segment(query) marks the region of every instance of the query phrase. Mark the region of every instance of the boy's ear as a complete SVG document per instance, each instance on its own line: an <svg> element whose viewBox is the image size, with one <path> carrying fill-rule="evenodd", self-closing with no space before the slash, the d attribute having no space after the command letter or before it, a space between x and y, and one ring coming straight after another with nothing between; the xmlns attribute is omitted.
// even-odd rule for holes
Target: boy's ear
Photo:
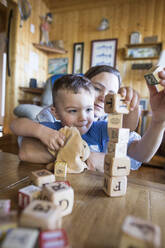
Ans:
<svg viewBox="0 0 165 248"><path fill-rule="evenodd" d="M51 108L51 112L54 117L58 120L59 120L59 116L56 108L52 106Z"/></svg>

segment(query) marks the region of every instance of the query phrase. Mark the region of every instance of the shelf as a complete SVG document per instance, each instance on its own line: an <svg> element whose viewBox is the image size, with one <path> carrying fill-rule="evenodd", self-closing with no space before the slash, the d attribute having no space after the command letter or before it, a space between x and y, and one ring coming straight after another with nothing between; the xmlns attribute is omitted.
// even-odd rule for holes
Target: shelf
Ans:
<svg viewBox="0 0 165 248"><path fill-rule="evenodd" d="M39 100L32 100L34 99L30 100L26 99L28 100L24 99L23 100L21 99L18 100L19 104L31 104L41 106L41 101Z"/></svg>
<svg viewBox="0 0 165 248"><path fill-rule="evenodd" d="M130 57L125 57L125 60L150 60L153 59L151 60L156 59L156 61L159 57L160 56L155 56L153 57L140 57L136 58Z"/></svg>
<svg viewBox="0 0 165 248"><path fill-rule="evenodd" d="M125 60L148 60L159 59L160 54L162 50L163 45L162 42L157 42L159 43L141 43L131 44L127 44L125 50Z"/></svg>
<svg viewBox="0 0 165 248"><path fill-rule="evenodd" d="M67 53L67 51L63 49L59 48L52 47L54 48L46 46L34 43L33 42L33 46L38 49L44 52L48 53L52 53L63 54Z"/></svg>
<svg viewBox="0 0 165 248"><path fill-rule="evenodd" d="M37 94L41 95L42 94L44 89L42 88L34 88L24 87L20 87L18 88L24 92L35 94Z"/></svg>

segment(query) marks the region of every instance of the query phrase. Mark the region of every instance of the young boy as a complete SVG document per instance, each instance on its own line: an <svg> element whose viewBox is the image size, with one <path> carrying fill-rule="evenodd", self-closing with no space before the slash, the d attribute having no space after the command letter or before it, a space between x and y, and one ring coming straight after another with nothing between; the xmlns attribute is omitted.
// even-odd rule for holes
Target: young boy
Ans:
<svg viewBox="0 0 165 248"><path fill-rule="evenodd" d="M15 134L28 137L33 137L38 139L47 147L54 150L57 150L64 145L65 138L58 130L65 125L70 126L75 126L79 130L82 137L87 142L91 149L96 148L94 149L100 152L106 152L106 145L109 139L107 131L107 122L102 121L98 122L93 122L94 118L94 92L92 84L89 80L84 77L71 75L66 75L56 81L53 90L53 106L52 111L57 119L62 122L48 123L41 123L41 124L33 122L28 119L18 119L13 122L11 127ZM128 156L132 157L131 166L132 169L138 169L142 162L150 160L157 150L161 142L165 128L165 91L157 92L156 86L149 86L151 107L152 111L152 120L150 126L142 138L141 140L139 136L134 136L130 139L128 147ZM50 159L50 155L47 151L47 163L53 158ZM100 167L99 170L103 171L103 163L100 163ZM48 148L43 147L43 150Z"/></svg>

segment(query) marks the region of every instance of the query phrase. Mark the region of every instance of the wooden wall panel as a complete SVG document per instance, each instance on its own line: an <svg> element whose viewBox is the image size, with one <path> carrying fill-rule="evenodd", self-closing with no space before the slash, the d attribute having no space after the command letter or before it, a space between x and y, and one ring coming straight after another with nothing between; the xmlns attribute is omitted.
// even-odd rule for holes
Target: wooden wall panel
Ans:
<svg viewBox="0 0 165 248"><path fill-rule="evenodd" d="M8 10L13 7L13 13L11 33L11 58L10 62L11 66L11 77L7 77L7 81L6 90L7 93L6 98L6 104L4 129L4 133L10 132L9 125L11 121L14 117L13 114L13 110L18 104L18 100L20 96L19 86L29 86L29 82L30 78L36 78L38 81L38 86L42 86L42 84L47 78L47 55L44 53L36 49L31 43L39 43L40 33L40 16L46 15L44 14L48 12L46 5L40 0L35 1L29 0L32 7L32 11L29 19L24 22L22 28L20 28L20 15L17 4L10 3ZM30 64L29 66L30 58L30 53L34 52L37 54L39 63L38 66L38 70L33 70L33 64L30 71ZM30 24L35 24L35 32L34 34L30 32Z"/></svg>
<svg viewBox="0 0 165 248"><path fill-rule="evenodd" d="M32 13L29 19L24 24L22 29L19 28L19 15L17 18L16 31L16 47L13 62L12 60L13 66L12 90L10 90L10 94L14 94L12 97L12 103L10 106L16 107L19 96L18 87L21 86L28 86L29 80L31 77L35 77L39 82L43 82L48 77L47 70L47 61L48 57L42 52L39 51L32 46L33 42L38 43L40 34L39 28L40 22L39 15L44 15L47 11L51 11L53 14L53 22L51 26L50 40L64 40L65 49L69 52L66 54L60 55L56 54L48 56L51 58L68 57L69 59L68 73L72 73L73 55L73 44L77 42L84 42L84 56L83 73L90 67L91 42L92 40L118 38L117 67L120 70L124 85L130 86L134 88L140 93L141 97L148 97L148 92L143 75L147 71L143 70L131 70L132 63L152 62L149 60L141 61L125 61L123 52L126 44L129 43L129 36L131 32L138 31L142 34L142 41L145 36L158 35L158 41L165 41L165 34L164 30L165 22L165 0L82 0L70 0L60 1L36 0L38 1L29 0L32 6ZM29 55L31 51L37 53L39 57L39 72L27 73L27 69L29 61ZM103 31L96 31L100 21L103 17L108 18L110 22L110 29ZM30 33L30 25L31 23L35 25L35 34ZM48 9L48 6L54 6L54 9ZM8 115L8 120L14 118ZM12 111L11 109L10 114L11 115Z"/></svg>
<svg viewBox="0 0 165 248"><path fill-rule="evenodd" d="M158 41L165 41L165 34L163 31L163 26L165 22L165 4L164 0L129 0L117 1L109 0L111 1L102 0L102 3L96 0L92 8L91 3L94 1L91 1L82 3L82 1L78 1L76 6L73 0L73 5L64 7L60 9L59 7L53 10L54 20L51 31L51 39L63 39L65 44L65 48L68 52L67 56L69 59L69 68L68 72L71 73L72 71L73 43L78 42L84 42L85 46L84 55L84 72L90 67L90 59L91 41L99 39L116 38L118 39L117 66L121 73L124 85L131 86L135 88L141 95L141 97L148 97L148 91L143 76L146 71L144 70L132 70L131 67L133 63L151 62L156 63L156 60L134 61L128 61L124 60L123 50L126 44L129 43L129 36L131 32L138 31L142 34L142 41L145 36L158 35ZM108 18L110 22L110 29L103 31L97 31L96 29L100 21L103 17ZM57 55L53 56L55 58L61 56ZM61 55L64 57L67 55Z"/></svg>

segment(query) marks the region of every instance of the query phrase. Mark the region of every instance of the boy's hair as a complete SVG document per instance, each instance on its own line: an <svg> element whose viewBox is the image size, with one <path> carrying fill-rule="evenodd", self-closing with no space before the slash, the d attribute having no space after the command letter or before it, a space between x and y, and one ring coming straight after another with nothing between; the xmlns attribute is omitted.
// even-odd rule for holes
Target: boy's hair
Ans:
<svg viewBox="0 0 165 248"><path fill-rule="evenodd" d="M55 80L52 91L53 101L53 103L54 107L56 102L55 102L57 94L60 89L65 89L69 91L71 91L75 94L79 93L82 88L90 93L94 92L94 88L90 80L87 78L83 76L70 74L68 74L66 75L61 77L56 80Z"/></svg>
<svg viewBox="0 0 165 248"><path fill-rule="evenodd" d="M106 65L100 65L98 66L94 66L89 69L84 75L86 77L90 79L95 76L103 72L106 72L111 73L117 76L119 81L119 89L121 85L121 79L120 72L116 69L113 67Z"/></svg>

